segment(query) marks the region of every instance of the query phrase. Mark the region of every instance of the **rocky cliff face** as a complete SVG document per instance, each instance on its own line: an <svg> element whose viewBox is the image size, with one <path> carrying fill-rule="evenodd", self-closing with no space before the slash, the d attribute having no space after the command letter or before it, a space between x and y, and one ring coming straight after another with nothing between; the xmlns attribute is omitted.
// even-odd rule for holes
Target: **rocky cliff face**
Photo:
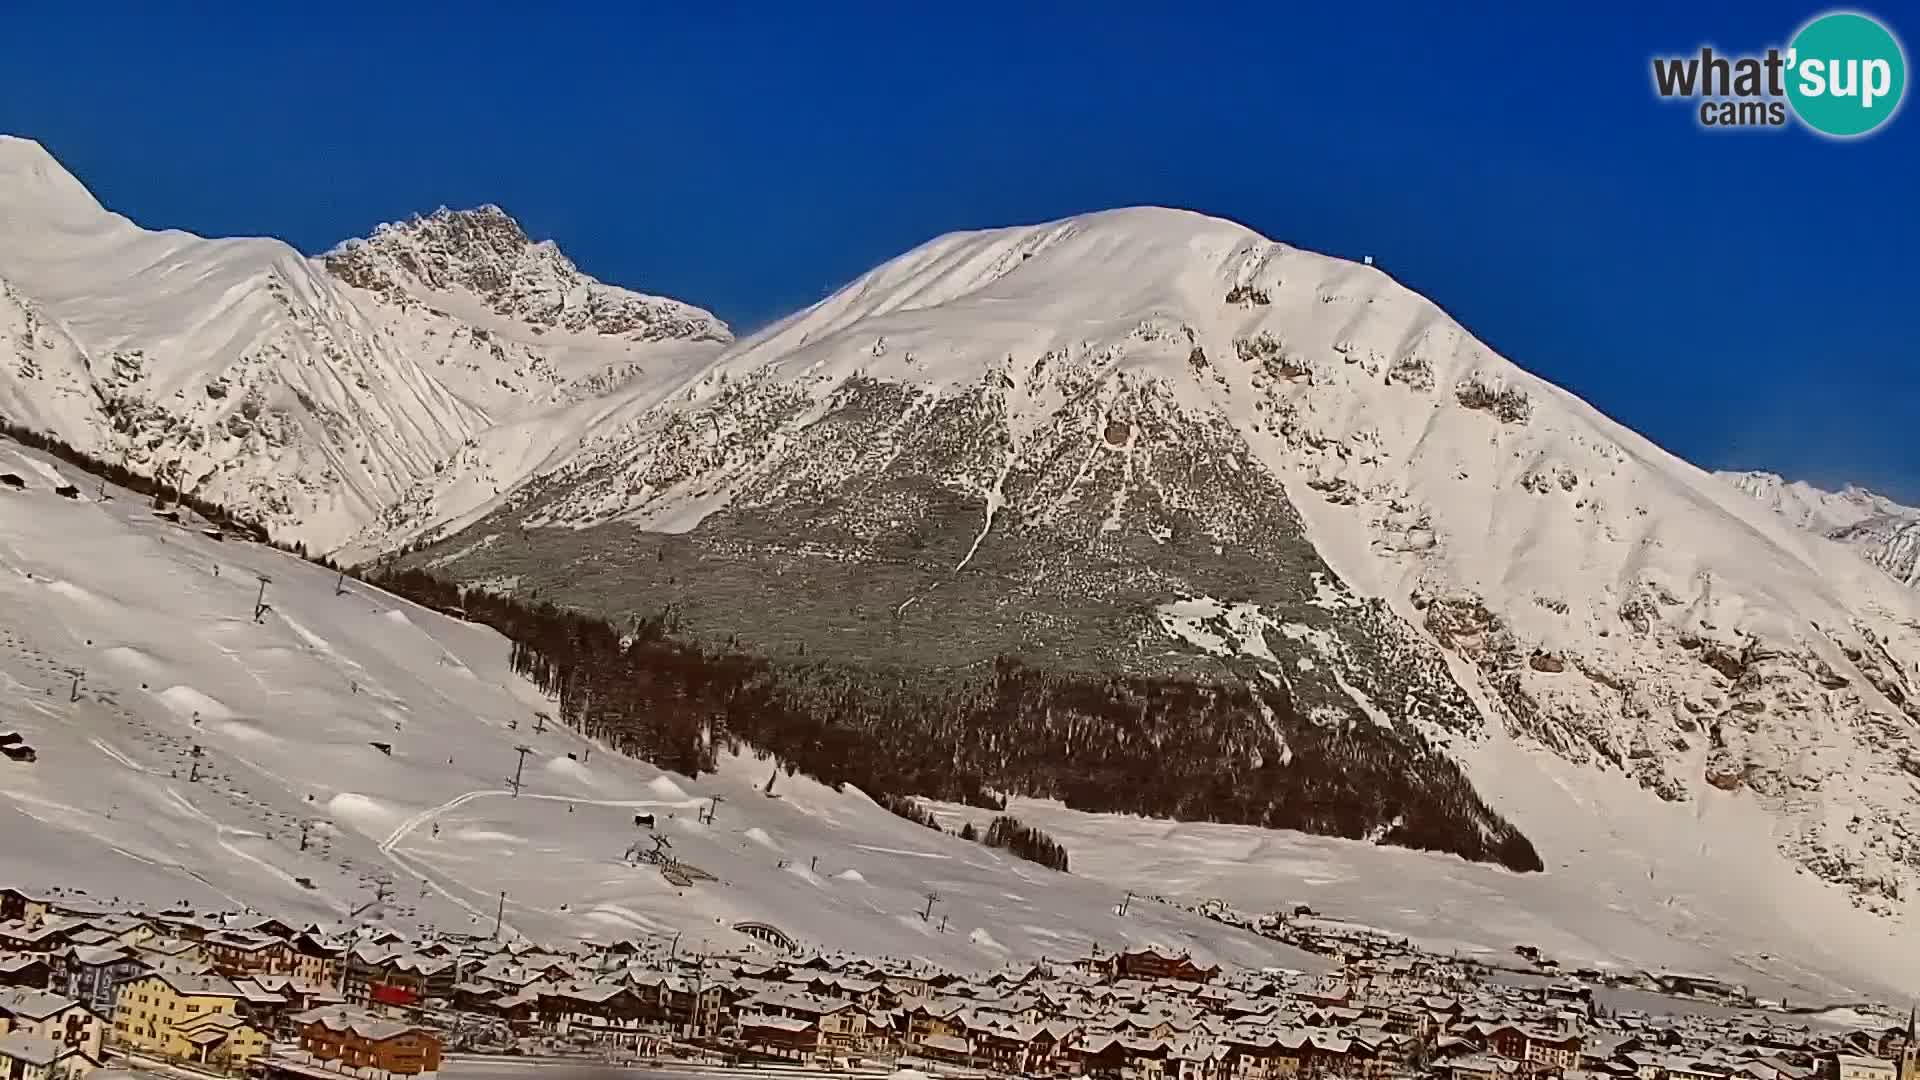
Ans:
<svg viewBox="0 0 1920 1080"><path fill-rule="evenodd" d="M1831 531L1826 535L1831 539L1855 548L1869 561L1880 567L1896 580L1910 587L1920 588L1920 511L1910 514L1893 514L1879 516Z"/></svg>
<svg viewBox="0 0 1920 1080"><path fill-rule="evenodd" d="M346 242L323 256L325 267L341 280L396 305L432 304L434 296L471 299L494 315L538 332L550 330L639 341L731 341L731 331L713 315L687 304L606 285L580 272L552 241L533 243L518 223L497 206L487 205L467 211L441 208L428 215L379 226L369 238Z"/></svg>
<svg viewBox="0 0 1920 1080"><path fill-rule="evenodd" d="M12 418L13 422L51 434L77 448L96 451L107 445L111 437L100 389L93 376L88 355L36 301L4 279L0 279L0 415Z"/></svg>

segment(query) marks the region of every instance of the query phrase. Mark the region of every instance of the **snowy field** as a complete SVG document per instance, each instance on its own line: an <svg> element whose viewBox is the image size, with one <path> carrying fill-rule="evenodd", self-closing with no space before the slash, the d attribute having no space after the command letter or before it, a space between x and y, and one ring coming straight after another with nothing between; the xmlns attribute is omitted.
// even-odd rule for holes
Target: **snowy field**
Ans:
<svg viewBox="0 0 1920 1080"><path fill-rule="evenodd" d="M33 765L0 761L0 883L80 888L97 897L249 906L293 920L335 920L371 902L361 916L489 932L504 889L506 929L547 940L681 933L683 948L748 946L735 922L765 920L806 944L983 969L1025 957L1081 955L1092 945L1160 944L1231 964L1318 967L1315 958L1166 907L1115 915L1123 890L1082 875L1060 875L897 818L862 796L782 775L773 798L761 793L772 766L752 759L727 761L719 775L687 780L593 747L561 727L535 732L535 712L552 706L507 667L508 642L490 630L439 615L359 584L270 550L157 519L144 499L113 489L102 503L96 480L1 441L0 472L20 474L28 490L0 489L0 732L17 731L39 754ZM653 848L633 816L651 813L676 856L716 878L676 888L655 867L628 865L622 856L637 839ZM506 790L520 744L530 747L520 797ZM264 573L270 610L256 623L252 612ZM721 797L713 825L697 821L715 794ZM61 482L83 489L77 501L53 494Z"/></svg>
<svg viewBox="0 0 1920 1080"><path fill-rule="evenodd" d="M1221 900L1243 911L1261 913L1308 903L1326 922L1362 926L1408 937L1428 948L1503 964L1518 963L1512 947L1529 943L1568 966L1696 972L1725 976L1764 997L1800 1003L1876 998L1905 1000L1920 984L1915 945L1878 918L1851 907L1844 893L1797 869L1770 847L1767 817L1750 802L1725 795L1692 805L1666 804L1618 777L1585 770L1543 753L1497 744L1478 749L1474 769L1540 846L1548 872L1520 874L1451 857L1285 831L1078 812L1052 802L1013 799L1008 810L1066 846L1075 872L1147 894ZM976 808L936 803L936 816L950 827L988 816Z"/></svg>

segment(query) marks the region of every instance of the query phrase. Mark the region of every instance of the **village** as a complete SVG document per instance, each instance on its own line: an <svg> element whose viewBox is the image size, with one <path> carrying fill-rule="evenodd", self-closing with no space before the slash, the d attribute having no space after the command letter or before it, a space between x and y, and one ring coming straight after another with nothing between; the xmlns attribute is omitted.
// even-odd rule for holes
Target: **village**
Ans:
<svg viewBox="0 0 1920 1080"><path fill-rule="evenodd" d="M728 1066L881 1073L909 1068L932 1075L1084 1076L1112 1080L1277 1080L1296 1077L1429 1078L1444 1080L1918 1080L1920 1052L1912 1021L1836 1027L1765 1007L1718 980L1677 976L1626 979L1598 972L1551 973L1552 963L1521 947L1513 970L1441 957L1371 932L1330 930L1291 913L1252 920L1216 909L1209 914L1306 947L1328 959L1325 971L1227 971L1174 951L1138 947L963 974L912 961L802 951L772 925L739 926L742 947L729 955L688 954L674 937L556 945L445 933L409 937L371 924L344 930L294 926L258 913L131 909L68 892L0 888L0 1076L10 1080L77 1080L105 1067L150 1075L379 1080L435 1075L466 1060L567 1060L664 1068ZM1688 995L1662 998L1628 984Z"/></svg>

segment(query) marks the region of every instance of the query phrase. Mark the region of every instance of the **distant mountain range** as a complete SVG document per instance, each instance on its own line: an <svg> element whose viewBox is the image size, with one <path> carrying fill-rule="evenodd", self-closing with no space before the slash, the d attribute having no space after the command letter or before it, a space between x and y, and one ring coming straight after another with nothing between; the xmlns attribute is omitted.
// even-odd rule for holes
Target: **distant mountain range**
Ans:
<svg viewBox="0 0 1920 1080"><path fill-rule="evenodd" d="M657 616L688 642L765 661L771 701L808 703L824 740L926 786L944 769L991 789L1089 807L1291 826L1534 868L1570 854L1530 842L1567 824L1541 819L1504 748L1624 782L1617 797L1695 807L1707 833L1698 857L1764 891L1769 875L1809 871L1877 914L1907 920L1920 873L1920 594L1914 591L1915 512L1864 492L1825 493L1755 473L1719 477L1692 466L1505 359L1380 270L1288 247L1233 223L1184 211L1139 208L934 239L745 341L700 309L599 284L493 207L428 214L310 259L279 243L148 232L106 210L34 143L0 139L0 413L260 517L278 533L349 560L381 559L598 613L622 628Z"/></svg>
<svg viewBox="0 0 1920 1080"><path fill-rule="evenodd" d="M1724 472L1719 474L1738 488L1769 506L1798 526L1851 547L1905 585L1920 588L1920 508L1907 506L1854 485L1837 492L1826 491L1802 482L1790 482L1769 472Z"/></svg>

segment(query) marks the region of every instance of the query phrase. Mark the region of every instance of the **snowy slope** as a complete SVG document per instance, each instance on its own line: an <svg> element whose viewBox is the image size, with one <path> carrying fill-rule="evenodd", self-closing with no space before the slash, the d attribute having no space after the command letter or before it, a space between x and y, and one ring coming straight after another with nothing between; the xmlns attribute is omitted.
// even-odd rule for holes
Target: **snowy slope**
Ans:
<svg viewBox="0 0 1920 1080"><path fill-rule="evenodd" d="M1920 588L1920 508L1907 506L1863 488L1851 485L1839 492L1829 492L1800 481L1789 482L1775 474L1763 472L1723 472L1718 475L1804 529L1845 544L1904 584Z"/></svg>
<svg viewBox="0 0 1920 1080"><path fill-rule="evenodd" d="M323 544L350 522L363 519L484 423L484 417L421 367L385 346L379 329L317 265L275 240L207 240L177 232L148 232L105 210L34 143L10 138L0 144L0 272L86 351L101 405L118 436L114 445L130 465L156 474L179 472L186 487L261 516L282 529L301 521L300 534Z"/></svg>
<svg viewBox="0 0 1920 1080"><path fill-rule="evenodd" d="M907 468L975 508L973 543L952 566L956 578L1000 544L1072 523L1074 541L1161 544L1193 517L1229 558L1262 517L1301 518L1307 539L1340 579L1326 607L1381 600L1425 641L1395 648L1438 653L1475 712L1455 753L1473 763L1486 740L1510 737L1568 762L1631 780L1646 798L1695 808L1722 797L1761 811L1785 860L1760 875L1811 871L1853 902L1905 924L1920 867L1915 725L1920 722L1920 599L1853 557L1493 353L1434 305L1376 270L1273 243L1234 223L1171 210L1133 208L1036 226L946 236L877 269L814 307L737 345L660 407L589 433L574 458L552 469L448 549L481 552L491 529L625 523L674 532L759 511L762 524L839 491L874 491ZM1165 596L1158 627L1180 642L1260 660L1288 648L1282 679L1330 666L1358 686L1349 642L1233 596ZM1535 829L1531 775L1479 766L1473 778L1523 829ZM1709 828L1696 856L1750 881L1747 833L1716 843ZM1212 506L1212 494L1257 482L1284 490L1252 506ZM934 627L960 594L929 592L900 607ZM1215 605L1220 632L1196 633L1179 604ZM924 446L959 416L970 418L962 445ZM874 536L902 507L872 507ZM1398 707L1355 698L1373 716Z"/></svg>
<svg viewBox="0 0 1920 1080"><path fill-rule="evenodd" d="M77 885L99 895L251 905L287 918L332 918L376 898L375 881L391 882L391 899L362 917L489 929L499 889L508 891L508 927L548 939L685 931L685 946L749 947L730 927L749 918L773 923L810 945L933 959L967 968L1130 941L1189 947L1232 963L1313 963L1283 947L1164 907L1114 917L1117 890L1086 878L1056 874L896 818L856 792L835 793L799 777L780 777L776 799L763 795L767 765L731 760L718 776L690 781L589 746L565 729L535 730L535 711L552 707L507 668L508 644L491 631L434 614L353 582L336 594L334 574L267 549L214 539L153 517L144 500L119 491L109 502L61 499L50 488L75 476L47 459L0 440L0 470L26 476L28 491L0 493L0 728L18 732L39 752L38 762L0 769L0 882ZM681 889L621 856L638 837L633 814L654 813L675 854L719 878ZM519 745L530 746L521 796L506 791ZM251 619L260 573L271 577L263 619ZM697 823L699 808L721 795L714 825ZM932 924L919 919L929 889L940 895Z"/></svg>
<svg viewBox="0 0 1920 1080"><path fill-rule="evenodd" d="M32 299L0 277L0 414L18 423L54 435L70 445L88 449L104 448L112 439L110 425L86 352Z"/></svg>
<svg viewBox="0 0 1920 1080"><path fill-rule="evenodd" d="M68 442L152 474L178 475L185 488L256 517L277 533L323 550L333 548L416 485L447 470L446 459L497 424L655 379L669 380L727 339L726 328L699 309L606 286L578 273L551 244L534 244L497 208L425 218L449 229L472 218L495 226L492 241L453 236L396 257L432 279L377 277L365 260L393 253L413 232L392 225L319 261L271 239L205 239L177 231L151 232L107 210L35 142L0 136L0 373L0 405L14 421L64 433ZM483 295L472 290L496 280L509 283Z"/></svg>
<svg viewBox="0 0 1920 1080"><path fill-rule="evenodd" d="M457 532L499 508L522 485L571 461L589 433L657 404L676 387L671 373L699 365L710 357L712 350L698 347L657 350L652 362L660 377L633 377L578 400L554 404L494 425L465 441L430 473L409 486L331 553L344 565L354 565L410 544L430 541Z"/></svg>
<svg viewBox="0 0 1920 1080"><path fill-rule="evenodd" d="M1853 548L1870 562L1880 567L1897 580L1911 587L1920 588L1920 513L1882 515L1832 531L1826 536Z"/></svg>
<svg viewBox="0 0 1920 1080"><path fill-rule="evenodd" d="M338 596L333 575L274 552L158 521L135 496L92 502L93 485L64 467L0 440L0 470L26 476L29 491L0 495L0 731L20 731L41 757L0 772L0 881L74 884L98 895L248 905L293 918L335 918L392 885L391 899L362 917L488 929L499 889L508 891L508 927L543 938L685 932L689 945L745 946L723 928L740 919L768 920L811 943L986 968L1009 958L1075 953L1088 942L1163 942L1236 962L1318 967L1313 959L1137 899L1125 920L1110 914L1123 888L1199 901L1218 896L1249 912L1305 901L1330 914L1491 957L1525 941L1571 961L1723 971L1757 990L1826 997L1910 992L1920 981L1916 955L1888 926L1770 852L1763 814L1738 796L1717 795L1697 807L1661 803L1627 782L1498 743L1487 746L1559 825L1543 838L1566 855L1542 875L1519 875L1442 858L1273 831L1076 813L1025 800L1013 809L1066 844L1077 872L1064 877L901 821L852 792L835 794L799 777L779 777L774 800L762 795L767 765L738 758L696 782L585 745L568 731L534 731L533 711L551 707L506 668L506 643L495 635L352 583ZM638 835L630 815L655 812L679 856L722 879L680 891L619 857ZM1699 850L1734 839L1746 847L1740 876ZM950 925L943 935L916 917L929 888ZM532 747L519 800L505 790L520 744ZM260 571L272 577L264 620L249 619ZM714 793L725 797L713 828L692 821ZM70 503L49 489L73 481L88 495Z"/></svg>

